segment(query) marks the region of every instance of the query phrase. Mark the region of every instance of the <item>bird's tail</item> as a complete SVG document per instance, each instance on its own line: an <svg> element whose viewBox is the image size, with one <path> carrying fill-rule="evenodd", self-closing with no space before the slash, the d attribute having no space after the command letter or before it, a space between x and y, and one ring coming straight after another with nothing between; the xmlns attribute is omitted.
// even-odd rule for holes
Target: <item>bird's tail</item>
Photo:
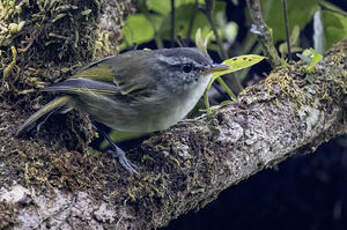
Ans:
<svg viewBox="0 0 347 230"><path fill-rule="evenodd" d="M70 101L71 103L71 97L69 96L62 96L53 100L46 105L38 111L36 112L27 119L18 129L16 133L17 136L21 134L26 128L35 122L40 118L45 115L58 109L69 104Z"/></svg>

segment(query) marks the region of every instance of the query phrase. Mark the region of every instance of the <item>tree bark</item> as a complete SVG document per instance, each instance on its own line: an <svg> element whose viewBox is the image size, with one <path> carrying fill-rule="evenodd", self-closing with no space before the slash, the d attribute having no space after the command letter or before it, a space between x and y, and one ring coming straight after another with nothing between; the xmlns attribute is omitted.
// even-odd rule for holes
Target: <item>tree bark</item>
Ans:
<svg viewBox="0 0 347 230"><path fill-rule="evenodd" d="M204 116L191 120L185 120L165 131L153 134L138 146L128 152L128 156L138 167L139 175L130 175L114 160L87 147L87 142L95 134L88 119L80 113L73 113L67 119L65 115L55 116L48 120L39 133L23 138L14 137L17 128L30 113L23 113L23 107L30 111L35 103L26 103L37 95L22 95L12 89L28 86L25 80L14 80L15 73L21 77L27 74L26 64L36 67L43 62L34 63L34 58L27 64L20 56L16 65L22 66L23 71L14 68L3 85L0 109L0 228L24 229L150 229L167 225L169 221L193 209L197 210L216 198L221 191L243 180L265 168L274 166L288 157L300 153L313 152L320 144L347 131L346 119L347 39L334 46L326 55L323 61L316 65L314 73L308 74L307 64L300 62L274 70L265 80L245 90L239 97L237 101L214 110L211 116ZM97 18L108 18L109 11L103 5ZM50 65L60 70L56 60L50 60ZM71 67L71 58L66 57L65 64ZM87 53L80 60L93 56ZM63 49L64 43L59 43L58 47ZM61 50L63 59L65 52ZM76 48L76 55L80 54Z"/></svg>

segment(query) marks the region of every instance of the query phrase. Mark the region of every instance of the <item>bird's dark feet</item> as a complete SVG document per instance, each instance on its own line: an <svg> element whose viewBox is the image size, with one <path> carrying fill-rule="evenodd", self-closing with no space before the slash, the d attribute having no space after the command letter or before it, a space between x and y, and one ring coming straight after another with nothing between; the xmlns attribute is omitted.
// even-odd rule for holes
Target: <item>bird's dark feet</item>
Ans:
<svg viewBox="0 0 347 230"><path fill-rule="evenodd" d="M112 149L107 151L112 157L117 158L118 158L119 162L122 166L124 168L129 172L132 174L133 173L138 174L138 172L136 170L136 165L131 162L126 156L125 152L116 145L117 144L112 143Z"/></svg>
<svg viewBox="0 0 347 230"><path fill-rule="evenodd" d="M109 143L111 145L112 149L107 151L112 157L120 159L119 160L119 162L122 166L124 168L129 172L132 174L134 173L137 174L139 173L136 171L136 165L131 162L131 161L127 159L126 154L122 149L117 146L105 132L103 132L106 139Z"/></svg>

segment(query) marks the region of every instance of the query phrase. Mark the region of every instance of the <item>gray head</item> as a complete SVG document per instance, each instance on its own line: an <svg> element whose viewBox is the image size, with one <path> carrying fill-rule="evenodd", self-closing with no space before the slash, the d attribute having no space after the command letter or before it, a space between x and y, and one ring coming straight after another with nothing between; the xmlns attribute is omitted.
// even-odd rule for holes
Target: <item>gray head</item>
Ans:
<svg viewBox="0 0 347 230"><path fill-rule="evenodd" d="M210 57L206 54L195 48L174 48L170 49L163 49L152 51L154 55L152 56L157 60L151 63L155 66L152 66L153 74L157 80L162 82L164 87L166 86L167 89L172 91L185 90L189 89L209 80L208 76L207 71L214 67L213 63Z"/></svg>
<svg viewBox="0 0 347 230"><path fill-rule="evenodd" d="M166 92L171 92L175 94L183 94L187 91L207 85L211 75L211 72L222 70L223 66L218 65L214 65L210 57L201 51L195 48L172 48L170 49L162 49L149 51L145 50L130 51L126 53L106 59L101 63L108 63L116 76L122 76L120 78L125 88L131 88L135 86L138 88L147 88L147 92L158 90L164 94ZM120 80L118 80L118 84L120 84Z"/></svg>

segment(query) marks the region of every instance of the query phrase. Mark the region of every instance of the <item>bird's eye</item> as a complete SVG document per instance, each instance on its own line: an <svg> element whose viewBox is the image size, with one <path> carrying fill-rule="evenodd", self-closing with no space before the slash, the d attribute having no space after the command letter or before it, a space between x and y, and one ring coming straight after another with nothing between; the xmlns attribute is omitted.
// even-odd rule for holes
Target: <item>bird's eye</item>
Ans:
<svg viewBox="0 0 347 230"><path fill-rule="evenodd" d="M185 64L185 66L184 64L182 68L183 72L187 73L191 72L193 68L192 65L193 64Z"/></svg>

